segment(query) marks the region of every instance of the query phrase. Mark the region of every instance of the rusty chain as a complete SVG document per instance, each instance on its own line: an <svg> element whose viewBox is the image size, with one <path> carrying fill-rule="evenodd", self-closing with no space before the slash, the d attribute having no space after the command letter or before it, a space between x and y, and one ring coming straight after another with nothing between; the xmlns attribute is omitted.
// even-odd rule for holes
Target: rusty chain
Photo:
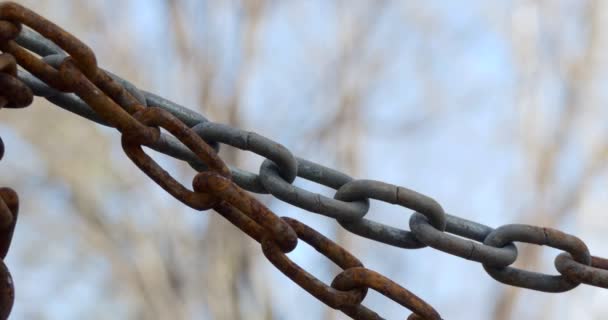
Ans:
<svg viewBox="0 0 608 320"><path fill-rule="evenodd" d="M312 212L336 219L341 226L355 234L390 245L408 249L429 247L466 259L481 263L488 274L502 283L545 292L561 292L570 290L583 283L608 289L608 259L591 256L585 243L578 238L555 229L527 225L513 224L494 228L445 213L439 203L433 199L409 189L374 180L356 180L343 173L295 156L283 145L257 134L210 121L198 113L136 87L127 81L97 66L95 55L86 45L50 21L15 3L3 2L0 9L0 107L22 107L31 103L32 95L41 96L56 105L98 123L116 128L122 135L122 146L128 157L157 184L184 204L197 210L213 209L260 244L264 254L273 265L302 288L330 307L340 310L354 319L382 319L380 315L362 305L368 289L375 290L412 311L409 319L440 319L439 314L427 303L403 287L375 271L365 268L359 260L342 247L295 219L278 216L245 191L270 194L283 201ZM555 266L560 275L547 275L510 267L518 257L515 241L553 247L564 251L555 258ZM343 269L328 286L288 258L286 254L297 246L299 240L303 240ZM364 218L369 208L369 198L399 205L414 211L409 220L410 232ZM191 190L179 183L142 150L142 145L187 162L200 173L194 177ZM2 258L6 255L17 217L18 200L15 191L0 188L0 246ZM260 155L266 159L261 166L258 174L227 166L217 154L220 144L225 144ZM0 263L0 279L6 279L8 290L0 291L0 313L8 317L14 296L11 277L5 265ZM305 190L292 184L297 176L337 190L333 198ZM0 158L5 149L0 139ZM17 70L15 60L24 70Z"/></svg>
<svg viewBox="0 0 608 320"><path fill-rule="evenodd" d="M14 286L11 274L4 261L9 249L12 239L14 230L18 216L18 212L19 202L17 193L12 189L5 187L1 187L0 190L0 318L4 319L8 317L11 311L15 297ZM0 56L0 109L5 108L22 108L28 106L33 100L33 94L30 88L17 77L17 66L15 58L11 55L3 52ZM18 30L11 28L10 24L4 21L0 21L0 42L12 37L17 37ZM0 136L0 161L3 158L5 149L3 141Z"/></svg>

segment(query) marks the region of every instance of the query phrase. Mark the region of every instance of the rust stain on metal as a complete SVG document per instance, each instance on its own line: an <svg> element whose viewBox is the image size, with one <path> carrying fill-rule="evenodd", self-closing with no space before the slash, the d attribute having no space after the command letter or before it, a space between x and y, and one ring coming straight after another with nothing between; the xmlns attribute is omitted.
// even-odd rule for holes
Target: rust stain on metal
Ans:
<svg viewBox="0 0 608 320"><path fill-rule="evenodd" d="M193 181L194 189L203 192L209 192L234 206L250 218L269 231L272 236L283 252L288 252L293 250L297 244L297 235L289 224L282 220L259 201L245 192L230 180L214 172L202 172L197 175Z"/></svg>
<svg viewBox="0 0 608 320"><path fill-rule="evenodd" d="M363 288L340 290L330 287L306 271L287 257L273 240L266 238L262 242L262 249L264 254L270 262L289 278L312 295L332 308L337 309L358 305L365 297L367 290ZM334 242L328 239L313 229L306 226L294 219L287 218L283 218L296 232L299 238L305 241L319 252L341 266L345 266L349 268L362 266L358 259L353 256Z"/></svg>
<svg viewBox="0 0 608 320"><path fill-rule="evenodd" d="M9 187L0 188L0 200L9 211L10 212L4 213L3 211L2 215L7 214L11 217L2 217L11 221L0 229L0 258L4 258L7 253L11 243L15 226L18 218L19 201L17 193Z"/></svg>
<svg viewBox="0 0 608 320"><path fill-rule="evenodd" d="M158 127L162 127L171 133L194 152L210 169L217 170L220 174L230 176L230 172L227 167L211 147L201 138L197 135L184 124L168 112L158 108L150 107L136 114L136 118L149 129L154 129L152 135L143 135L140 137L150 137L148 141L143 141L143 144L153 145L160 138L160 132ZM169 193L187 205L198 210L206 210L212 208L218 201L217 197L205 192L190 191L176 180L166 171L162 168L149 156L141 149L142 141L133 138L133 136L123 135L122 140L122 145L125 152L132 161L153 180Z"/></svg>
<svg viewBox="0 0 608 320"><path fill-rule="evenodd" d="M2 97L2 101L0 101L0 108L4 107L9 108L22 108L31 104L33 100L33 94L30 88L17 78L17 70L16 59L11 55L7 53L2 53L0 56L0 97Z"/></svg>
<svg viewBox="0 0 608 320"><path fill-rule="evenodd" d="M417 314L423 317L423 319L434 320L441 319L436 310L423 300L417 296L386 277L372 270L359 267L357 268L350 268L345 270L336 277L332 283L332 287L342 290L351 290L357 288L371 288L412 311Z"/></svg>
<svg viewBox="0 0 608 320"><path fill-rule="evenodd" d="M6 99L7 103L2 107L9 108L22 108L28 106L32 103L33 99L33 94L30 88L27 86L20 80L14 76L10 75L6 73L0 73L0 89L1 87L0 95Z"/></svg>
<svg viewBox="0 0 608 320"><path fill-rule="evenodd" d="M17 23L17 24L7 21L2 20L1 22L0 20L0 42L4 42L15 39L17 37L21 30L21 25Z"/></svg>
<svg viewBox="0 0 608 320"><path fill-rule="evenodd" d="M248 235L259 243L267 236L267 231L263 227L236 208L225 201L220 201L213 209L225 218L230 222Z"/></svg>
<svg viewBox="0 0 608 320"><path fill-rule="evenodd" d="M0 259L0 319L8 319L14 303L15 296L14 285L12 277L10 273L3 260Z"/></svg>
<svg viewBox="0 0 608 320"><path fill-rule="evenodd" d="M24 24L36 31L62 48L73 57L80 70L91 79L94 79L97 73L97 64L95 56L92 50L74 36L48 20L32 11L14 2L5 2L0 5L0 20L4 20L20 24Z"/></svg>
<svg viewBox="0 0 608 320"><path fill-rule="evenodd" d="M0 54L0 72L7 73L13 76L17 76L17 63L15 58L11 55L7 53L4 53ZM1 24L4 21L0 21Z"/></svg>
<svg viewBox="0 0 608 320"><path fill-rule="evenodd" d="M571 254L564 252L557 256L554 261L555 266L562 276L572 283L583 283L603 288L608 288L608 259L594 256L591 257L591 264L586 265L574 259Z"/></svg>
<svg viewBox="0 0 608 320"><path fill-rule="evenodd" d="M114 101L103 91L98 88L69 58L63 61L60 66L60 74L59 78L61 85L69 89L63 91L73 92L89 105L98 115L112 126L124 133L134 140L143 141L150 141L152 134L150 128L138 121L121 106Z"/></svg>
<svg viewBox="0 0 608 320"><path fill-rule="evenodd" d="M4 262L6 256L11 243L15 226L17 221L19 202L17 193L13 190L5 187L0 189L0 213L2 221L2 226L0 226L0 319L7 319L12 309L15 297L13 281L10 273Z"/></svg>

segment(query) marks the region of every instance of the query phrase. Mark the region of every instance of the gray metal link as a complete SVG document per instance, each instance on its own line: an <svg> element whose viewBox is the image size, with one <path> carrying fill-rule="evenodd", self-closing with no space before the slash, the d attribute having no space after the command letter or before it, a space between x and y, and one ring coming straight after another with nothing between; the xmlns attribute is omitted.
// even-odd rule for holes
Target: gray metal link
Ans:
<svg viewBox="0 0 608 320"><path fill-rule="evenodd" d="M63 50L56 45L51 41L50 41L36 32L27 28L22 28L19 36L15 39L18 44L39 55L44 56L56 54L65 54Z"/></svg>
<svg viewBox="0 0 608 320"><path fill-rule="evenodd" d="M514 241L517 241L540 245L545 245L569 252L575 260L585 265L591 264L591 257L588 249L584 242L578 238L555 229L519 224L510 224L499 227L489 234L485 240L484 244L497 247L502 247ZM539 291L550 292L562 292L570 290L581 284L577 281L572 281L561 275L556 276L552 276L505 266L501 267L492 266L484 264L483 266L488 274L498 281L507 284Z"/></svg>
<svg viewBox="0 0 608 320"><path fill-rule="evenodd" d="M428 217L433 225L438 229L444 230L446 224L444 211L440 205L433 199L412 190L379 181L371 180L353 180L340 187L336 193L334 199L351 202L370 198L405 207L421 213ZM418 240L411 232L390 226L367 219L362 218L360 219L338 219L338 222L346 229L351 232L361 236L398 247L412 249L425 247L426 245Z"/></svg>
<svg viewBox="0 0 608 320"><path fill-rule="evenodd" d="M574 281L608 289L608 259L601 258L593 256L591 258L591 265L586 265L578 262L569 254L565 252L558 255L555 259L554 264L557 270L564 276L571 281Z"/></svg>
<svg viewBox="0 0 608 320"><path fill-rule="evenodd" d="M298 165L298 170L297 174L298 176L307 180L316 182L323 185L337 190L343 185L353 180L350 176L334 169L329 168L311 161L297 157L296 158Z"/></svg>
<svg viewBox="0 0 608 320"><path fill-rule="evenodd" d="M191 128L198 134L205 139L230 145L239 149L251 151L274 162L278 167L282 179L291 184L295 179L297 175L297 161L293 155L287 148L280 144L256 133L242 130L223 124L208 122L202 122ZM242 186L243 188L252 192L261 193L268 193L260 181L259 175L252 174L250 185Z"/></svg>
<svg viewBox="0 0 608 320"><path fill-rule="evenodd" d="M494 229L481 224L454 216L446 214L446 225L445 232L440 231L433 226L423 214L415 213L410 219L409 223L411 231L420 242L433 248L465 259L475 261L493 266L504 266L512 264L516 259L518 254L517 249L513 244L507 244L506 246L498 248L481 243Z"/></svg>
<svg viewBox="0 0 608 320"><path fill-rule="evenodd" d="M190 109L168 100L151 93L144 90L140 90L144 95L146 99L148 106L158 107L167 111L168 111L183 122L190 127L192 127L202 122L208 122L209 120L202 115Z"/></svg>
<svg viewBox="0 0 608 320"><path fill-rule="evenodd" d="M262 164L260 170L260 180L267 191L277 198L291 204L309 211L324 215L336 219L360 219L366 214L369 208L369 201L344 202L302 189L287 182L280 176L278 166L269 160L265 160ZM298 158L298 176L307 178L312 181L333 188L338 188L352 180L352 178L344 174L311 162ZM308 173L307 177L303 176Z"/></svg>

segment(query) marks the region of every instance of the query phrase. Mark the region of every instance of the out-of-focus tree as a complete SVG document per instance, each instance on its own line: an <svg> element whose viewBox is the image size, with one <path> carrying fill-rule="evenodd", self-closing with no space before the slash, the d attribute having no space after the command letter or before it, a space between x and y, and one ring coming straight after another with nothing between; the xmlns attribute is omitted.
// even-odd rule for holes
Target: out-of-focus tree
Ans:
<svg viewBox="0 0 608 320"><path fill-rule="evenodd" d="M605 174L608 157L608 139L593 132L602 128L592 128L598 124L588 117L599 116L602 103L597 82L601 80L606 70L601 54L605 47L606 37L602 31L604 26L602 12L606 9L601 1L570 2L566 1L549 2L517 1L513 7L511 34L513 53L517 69L518 86L516 99L520 124L520 134L516 136L520 141L525 160L524 171L530 173L521 176L522 181L530 186L530 194L525 201L519 221L532 224L558 228L568 219L581 214L581 203L594 181ZM510 287L501 291L496 308L496 320L516 319L518 303L524 293L521 289ZM550 261L544 260L538 247L525 246L520 252L519 265L534 270ZM572 157L578 158L574 175L567 171ZM533 316L540 318L547 311L543 310Z"/></svg>

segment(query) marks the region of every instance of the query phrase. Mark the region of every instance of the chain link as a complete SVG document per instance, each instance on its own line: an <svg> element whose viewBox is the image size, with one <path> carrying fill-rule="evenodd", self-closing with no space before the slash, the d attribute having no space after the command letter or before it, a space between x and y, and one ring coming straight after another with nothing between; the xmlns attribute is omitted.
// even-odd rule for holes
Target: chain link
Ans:
<svg viewBox="0 0 608 320"><path fill-rule="evenodd" d="M465 259L479 262L488 265L495 265L504 266L512 264L517 258L517 249L513 244L509 243L502 247L494 247L480 243L495 229L464 219L446 214L446 225L445 232L440 231L433 226L423 214L416 213L411 216L409 223L412 232L417 240L433 248ZM480 242L471 241L475 240Z"/></svg>
<svg viewBox="0 0 608 320"><path fill-rule="evenodd" d="M514 241L518 241L540 245L546 245L554 248L563 250L571 254L577 262L589 266L591 262L591 257L588 249L584 242L578 238L555 229L519 224L510 224L498 228L490 233L484 241L484 244L496 247L501 247ZM507 284L530 289L547 292L562 292L570 290L577 286L581 283L576 281L571 277L567 277L562 275L554 276L547 275L506 266L492 266L484 263L484 268L488 274L498 281Z"/></svg>
<svg viewBox="0 0 608 320"><path fill-rule="evenodd" d="M0 217L2 225L0 227L0 318L4 319L7 318L11 311L15 296L13 280L11 275L4 261L9 249L12 239L18 216L18 212L19 202L17 193L12 189L4 187L0 189Z"/></svg>
<svg viewBox="0 0 608 320"><path fill-rule="evenodd" d="M433 199L406 188L393 185L378 181L370 180L355 180L347 183L340 187L333 198L343 201L365 201L369 198L384 201L393 204L397 204L416 211L426 216L437 229L443 231L446 225L445 214L441 206ZM361 217L357 219L338 219L338 222L346 229L361 236L395 246L412 249L425 247L425 245L416 238L413 233L372 221Z"/></svg>
<svg viewBox="0 0 608 320"><path fill-rule="evenodd" d="M122 146L128 157L155 182L178 200L197 210L213 209L261 245L262 251L270 262L302 288L330 307L337 309L355 319L383 319L379 315L361 304L370 288L413 311L408 319L440 319L439 315L429 304L385 276L364 267L359 260L342 247L295 219L278 216L245 191L268 194L302 209L336 219L345 229L366 238L402 248L414 249L428 246L443 252L481 263L491 277L506 284L547 292L563 292L583 283L608 288L608 260L591 256L583 241L558 230L525 225L506 225L496 229L446 213L436 200L403 187L372 180L357 180L341 172L295 156L284 146L266 137L226 125L212 122L196 112L138 88L129 82L98 67L94 53L83 43L56 25L14 2L0 3L0 50L13 55L23 70L0 68L0 103L9 106L23 106L29 104L32 94L46 98L51 103L98 123L116 128L122 135ZM555 264L560 276L545 275L510 267L518 257L515 241L549 246L566 251L556 257ZM298 239L303 240L343 269L328 286L289 259L286 254L298 246ZM369 211L369 198L403 206L412 210L408 231L363 218ZM192 179L193 191L178 182L143 151L142 145L189 163L199 173ZM217 154L220 144L226 144L265 157L258 174L227 166ZM0 241L8 237L7 249L14 229L2 229L6 224L14 228L17 212L16 200L10 200L9 191L0 191ZM303 189L292 184L297 176L337 190L332 198ZM9 57L0 56L0 64L14 66ZM13 216L12 220L3 220L6 212ZM3 273L0 267L0 280L9 272ZM0 296L2 304L9 295ZM0 154L4 151L0 140Z"/></svg>
<svg viewBox="0 0 608 320"><path fill-rule="evenodd" d="M12 240L18 216L19 202L18 194L13 189L3 186L0 190L0 319L6 319L10 315L15 297L15 292L13 280L10 272L4 261L8 253ZM30 88L17 77L17 66L15 57L7 53L2 53L0 56L0 109L5 108L24 108L31 104L33 100L33 94ZM16 26L9 22L4 21L0 21L0 47L18 36L21 27ZM4 142L0 136L0 161L4 157L5 147Z"/></svg>
<svg viewBox="0 0 608 320"><path fill-rule="evenodd" d="M327 216L335 219L352 220L360 219L368 212L369 206L369 200L349 202L339 200L305 190L286 181L281 177L278 166L269 160L265 160L262 164L260 170L260 179L262 184L268 192L278 199L308 211ZM352 178L344 174L316 164L298 160L298 176L331 188L338 189L347 183L352 181ZM308 170L311 175L304 175Z"/></svg>
<svg viewBox="0 0 608 320"><path fill-rule="evenodd" d="M578 282L604 288L608 288L608 259L592 256L591 257L591 265L586 265L576 261L571 254L565 253L561 253L556 258L554 263L557 270L568 279Z"/></svg>

